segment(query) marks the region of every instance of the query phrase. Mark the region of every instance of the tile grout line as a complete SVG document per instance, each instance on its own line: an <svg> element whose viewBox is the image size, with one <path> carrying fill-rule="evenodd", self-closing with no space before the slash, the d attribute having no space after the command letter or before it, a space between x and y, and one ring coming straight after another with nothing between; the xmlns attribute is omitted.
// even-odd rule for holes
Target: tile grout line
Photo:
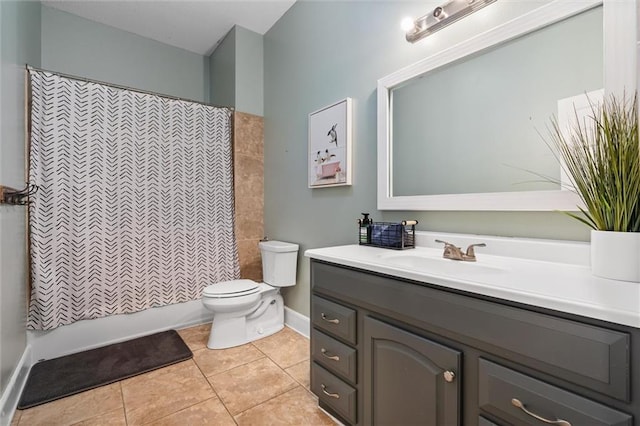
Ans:
<svg viewBox="0 0 640 426"><path fill-rule="evenodd" d="M269 356L266 352L262 351L259 347L253 344L253 342L249 343L253 346L259 351L267 358L271 361L279 368L284 371L286 369L284 368L289 368L300 363L305 361L309 359L302 360L304 361L297 362L287 367L282 367L276 360Z"/></svg>
<svg viewBox="0 0 640 426"><path fill-rule="evenodd" d="M285 370L287 369L303 363L311 361L311 357L305 359L301 361L295 363L287 367L282 367L272 358L265 352L263 351L256 345L251 342L252 345L261 352L269 359L282 371L293 380L293 382L298 385L273 397L261 403L247 409L237 414L236 416L239 416L244 413L261 405L265 404L274 399L286 393L294 390L298 387L302 388L305 392L311 396L314 400L319 401L318 397L311 391L310 387L308 388L289 373ZM302 336L307 340L309 340L306 336ZM332 417L331 420L335 422L335 421ZM320 408L319 406L316 408Z"/></svg>
<svg viewBox="0 0 640 426"><path fill-rule="evenodd" d="M214 394L214 397L203 400L195 403L189 406L170 414L168 414L157 420L168 417L175 414L199 404L210 400L215 398L220 402L233 421L237 424L228 410L222 399L211 382L208 379L208 378L196 360L195 355L196 352L207 350L211 350L206 346L206 344L202 347L197 348L192 348L187 344L192 353L192 357L191 359L202 376ZM208 324L203 324L188 328L192 328L209 325Z"/></svg>
<svg viewBox="0 0 640 426"><path fill-rule="evenodd" d="M228 413L233 422L237 425L238 425L238 423L235 418L232 414L227 406L224 402L222 398L220 397L219 399L226 412Z"/></svg>
<svg viewBox="0 0 640 426"><path fill-rule="evenodd" d="M218 394L213 385L210 381L209 381L207 376L204 376L207 381L214 392L218 398L218 399L235 424L238 425L238 424L234 417L225 403L222 397Z"/></svg>
<svg viewBox="0 0 640 426"><path fill-rule="evenodd" d="M179 413L204 402L215 399L221 400L219 397L215 396L214 397L208 398L188 406L182 408L174 412L168 414L156 419L154 419L144 423L142 424L145 425L152 424L161 420ZM214 392L215 394L215 389Z"/></svg>
<svg viewBox="0 0 640 426"><path fill-rule="evenodd" d="M192 359L200 372L216 396L234 423L238 426L238 424L234 417L229 410L227 406L222 398L218 393L206 374L204 373L199 365L195 359L195 355ZM200 350L210 350L206 347L199 349ZM242 366L246 365L250 362L240 365ZM224 371L229 371L234 368L229 369ZM257 359L265 358L263 357ZM210 376L213 377L214 375ZM195 352L197 351L192 351Z"/></svg>
<svg viewBox="0 0 640 426"><path fill-rule="evenodd" d="M151 424L158 421L162 419L176 414L187 409L204 402L216 398L222 402L221 398L220 398L215 390L211 384L207 379L200 369L200 368L193 358L185 361L192 361L211 389L215 395L213 397L204 399L179 409L179 410L167 414L159 418L150 420L142 424L145 425Z"/></svg>
<svg viewBox="0 0 640 426"><path fill-rule="evenodd" d="M204 373L199 365L195 359L195 357L192 357L191 359L202 376L213 392L216 398L218 398L222 403L222 399L212 384L208 379L205 373ZM196 405L195 403L191 406ZM205 401L208 400L207 398ZM204 349L199 349L202 350Z"/></svg>
<svg viewBox="0 0 640 426"><path fill-rule="evenodd" d="M260 403L246 409L235 415L239 416L244 413L267 403L274 399L275 399L289 392L294 390L298 387L300 387L305 388L299 384L294 380L294 382L297 385L280 393ZM234 419L235 421L235 417L234 415Z"/></svg>
<svg viewBox="0 0 640 426"><path fill-rule="evenodd" d="M301 361L295 363L287 367L283 367L279 364L265 352L263 351L256 345L252 342L249 343L256 348L256 349L262 353L287 375L296 383L304 389L310 391L310 389L307 389L306 386L286 371L286 369L300 364L304 362L310 362L311 357L305 359ZM307 340L310 340L306 336L302 336ZM292 331L297 332L292 329ZM312 392L311 394L315 396Z"/></svg>
<svg viewBox="0 0 640 426"><path fill-rule="evenodd" d="M201 368L193 356L194 362L207 383L214 393L215 395L222 405L227 413L228 413L233 422L237 425L238 424L233 416L227 407L222 398L218 393L215 388ZM198 350L204 350L209 348L205 347Z"/></svg>
<svg viewBox="0 0 640 426"><path fill-rule="evenodd" d="M245 366L256 361L261 360L265 358L269 359L268 357L263 354L264 355L260 357L244 363L236 365L226 370L220 371L215 373L208 376L207 375L203 373L203 374L208 381L209 376L210 377L214 377L228 372L238 368L241 367Z"/></svg>
<svg viewBox="0 0 640 426"><path fill-rule="evenodd" d="M286 369L282 369L285 373L286 374L290 377L297 383L302 387L306 389L306 386L297 379L291 374L286 371ZM292 368L292 367L306 362L310 362L310 358L309 358L292 365L292 366L286 368Z"/></svg>
<svg viewBox="0 0 640 426"><path fill-rule="evenodd" d="M244 366L252 362L257 361L261 359L266 358L272 362L279 369L286 375L293 380L293 383L297 385L270 398L246 409L238 413L235 416L231 415L237 425L236 417L250 410L268 402L288 392L293 390L297 387L305 388L299 382L292 377L274 360L252 342L249 342L250 345L263 354L263 357L257 359L225 371L227 372L239 367ZM220 398L223 405L230 415L231 413L224 402L222 398ZM216 374L217 375L225 372L221 372ZM212 375L212 377L216 375Z"/></svg>
<svg viewBox="0 0 640 426"><path fill-rule="evenodd" d="M124 395L124 393L122 385L123 380L119 380L118 383L120 390L121 397L122 403L122 407L124 415L125 423L128 426L129 424L125 402Z"/></svg>

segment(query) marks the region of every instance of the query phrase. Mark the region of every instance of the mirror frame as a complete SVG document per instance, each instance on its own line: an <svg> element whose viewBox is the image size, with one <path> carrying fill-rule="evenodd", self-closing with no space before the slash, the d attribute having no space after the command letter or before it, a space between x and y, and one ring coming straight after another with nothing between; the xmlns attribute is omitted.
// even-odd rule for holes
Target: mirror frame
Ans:
<svg viewBox="0 0 640 426"><path fill-rule="evenodd" d="M392 196L393 181L392 172L391 109L391 90L413 78L460 59L534 31L603 4L604 89L606 94L622 95L623 91L635 91L637 83L636 63L636 1L596 0L585 0L578 2L568 2L564 0L555 0L520 16L428 57L378 80L377 91L378 178L377 203L378 210L499 211L577 211L581 201L572 190L531 191L492 193Z"/></svg>

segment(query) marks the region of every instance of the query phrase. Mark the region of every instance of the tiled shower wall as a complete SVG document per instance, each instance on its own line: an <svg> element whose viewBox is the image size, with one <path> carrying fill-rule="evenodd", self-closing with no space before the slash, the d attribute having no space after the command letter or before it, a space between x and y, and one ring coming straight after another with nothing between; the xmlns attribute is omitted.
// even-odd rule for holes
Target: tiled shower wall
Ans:
<svg viewBox="0 0 640 426"><path fill-rule="evenodd" d="M234 159L235 205L236 218L235 229L238 246L241 278L251 279L260 282L262 277L261 259L258 244L260 240L264 235L264 158L263 117L236 111L234 119Z"/></svg>

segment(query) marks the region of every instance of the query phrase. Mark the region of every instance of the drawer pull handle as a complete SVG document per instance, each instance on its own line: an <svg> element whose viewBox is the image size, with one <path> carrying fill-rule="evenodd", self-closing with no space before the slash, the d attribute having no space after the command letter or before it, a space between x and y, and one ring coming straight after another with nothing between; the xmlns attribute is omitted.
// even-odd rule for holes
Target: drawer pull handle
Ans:
<svg viewBox="0 0 640 426"><path fill-rule="evenodd" d="M339 399L340 397L340 395L336 393L331 393L326 390L328 388L323 384L321 384L322 392L326 395L332 398Z"/></svg>
<svg viewBox="0 0 640 426"><path fill-rule="evenodd" d="M340 323L339 319L336 318L332 319L327 318L327 317L324 312L322 314L321 312L321 317L324 321L335 324L339 324Z"/></svg>
<svg viewBox="0 0 640 426"><path fill-rule="evenodd" d="M519 399L513 398L511 401L512 405L520 409L530 416L544 423L562 426L571 426L571 423L565 420L560 419L554 420L549 420L544 418L529 411L525 406Z"/></svg>
<svg viewBox="0 0 640 426"><path fill-rule="evenodd" d="M325 348L321 348L321 354L326 358L335 361L340 361L340 357L336 355L329 355L327 350Z"/></svg>

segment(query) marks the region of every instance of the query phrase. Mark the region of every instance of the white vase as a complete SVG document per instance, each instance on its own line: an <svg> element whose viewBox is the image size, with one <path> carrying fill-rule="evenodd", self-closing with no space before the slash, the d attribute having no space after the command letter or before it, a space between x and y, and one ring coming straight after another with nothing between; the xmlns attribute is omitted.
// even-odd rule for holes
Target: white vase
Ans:
<svg viewBox="0 0 640 426"><path fill-rule="evenodd" d="M617 280L640 282L640 232L625 232L599 231L591 230L591 266L592 274L599 277Z"/></svg>

